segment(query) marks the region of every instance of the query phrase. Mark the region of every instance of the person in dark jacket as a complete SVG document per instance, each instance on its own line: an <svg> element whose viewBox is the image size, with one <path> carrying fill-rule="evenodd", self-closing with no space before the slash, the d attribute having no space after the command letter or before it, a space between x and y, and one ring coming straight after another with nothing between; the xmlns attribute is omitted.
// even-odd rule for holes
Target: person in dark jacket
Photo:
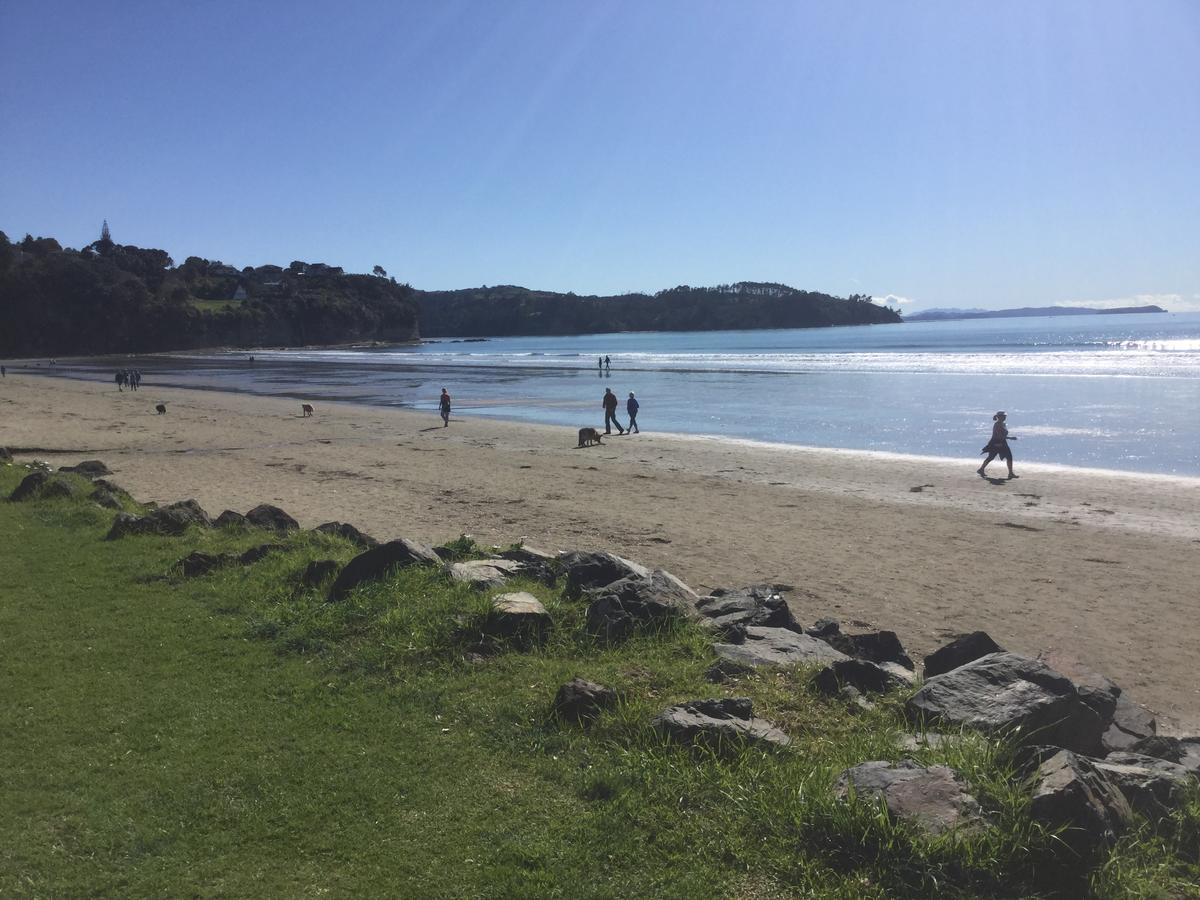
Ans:
<svg viewBox="0 0 1200 900"><path fill-rule="evenodd" d="M451 398L446 388L442 388L439 403L440 414L444 423L444 427L448 427L448 424L451 411Z"/></svg>
<svg viewBox="0 0 1200 900"><path fill-rule="evenodd" d="M637 424L636 419L640 405L635 397L634 392L630 392L626 404L627 413L629 417L629 422L627 430L631 433L641 433Z"/></svg>
<svg viewBox="0 0 1200 900"><path fill-rule="evenodd" d="M605 434L611 434L611 425L615 425L622 436L626 431L616 418L616 411L618 404L618 398L612 392L610 388L606 388L602 403L605 413Z"/></svg>
<svg viewBox="0 0 1200 900"><path fill-rule="evenodd" d="M1013 473L1013 457L1008 441L1017 439L1009 436L1006 421L1006 412L998 411L993 417L994 424L990 441L980 451L989 455L977 471L980 476L986 476L986 468L997 456L1007 463L1009 479L1018 477Z"/></svg>

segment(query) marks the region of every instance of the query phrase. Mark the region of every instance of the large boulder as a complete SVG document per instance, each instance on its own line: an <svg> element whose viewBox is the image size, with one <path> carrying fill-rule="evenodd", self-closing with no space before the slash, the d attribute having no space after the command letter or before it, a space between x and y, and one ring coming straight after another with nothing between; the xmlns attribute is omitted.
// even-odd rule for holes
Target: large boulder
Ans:
<svg viewBox="0 0 1200 900"><path fill-rule="evenodd" d="M668 708L653 719L652 726L660 733L673 740L687 745L701 744L714 749L730 742L760 744L781 747L790 744L790 738L770 722L753 716L752 702L749 698L697 700Z"/></svg>
<svg viewBox="0 0 1200 900"><path fill-rule="evenodd" d="M668 624L694 615L693 604L696 598L695 593L670 573L657 569L648 575L626 577L601 588L588 592L592 599L586 613L586 626L589 633L604 641L612 642L624 640L637 631L660 628Z"/></svg>
<svg viewBox="0 0 1200 900"><path fill-rule="evenodd" d="M1094 671L1077 658L1061 651L1054 651L1040 654L1037 658L1054 670L1066 676L1074 683L1082 701L1096 712L1106 724L1112 721L1115 709L1122 692L1121 688L1105 676Z"/></svg>
<svg viewBox="0 0 1200 900"><path fill-rule="evenodd" d="M585 590L601 588L620 580L635 577L647 577L651 573L647 568L631 561L607 552L572 551L561 554L558 558L558 565L566 577L566 592L568 597L577 598Z"/></svg>
<svg viewBox="0 0 1200 900"><path fill-rule="evenodd" d="M278 507L268 504L260 504L247 512L245 518L251 525L261 528L283 531L295 530L299 529L299 524L294 518Z"/></svg>
<svg viewBox="0 0 1200 900"><path fill-rule="evenodd" d="M1134 702L1123 693L1118 698L1109 724L1102 737L1102 749L1107 752L1132 750L1137 743L1156 734L1156 721L1152 713L1144 707Z"/></svg>
<svg viewBox="0 0 1200 900"><path fill-rule="evenodd" d="M895 689L908 686L908 680L900 676L894 669L905 671L902 667L897 666L891 671L874 662L858 659L843 659L829 664L816 673L812 680L813 685L820 693L830 696L836 695L846 686L852 687L861 693L886 693Z"/></svg>
<svg viewBox="0 0 1200 900"><path fill-rule="evenodd" d="M1001 651L988 655L929 679L907 703L907 711L913 719L955 727L969 727L989 734L1010 736L1022 743L1041 743L1088 754L1098 752L1106 723L1082 698L1072 681L1040 661Z"/></svg>
<svg viewBox="0 0 1200 900"><path fill-rule="evenodd" d="M767 585L754 585L735 590L718 589L708 596L699 598L694 607L710 626L723 633L735 625L785 628L798 632L802 630L782 595Z"/></svg>
<svg viewBox="0 0 1200 900"><path fill-rule="evenodd" d="M77 496L80 492L73 481L58 475L51 475L47 481L40 487L39 496L42 499L69 498Z"/></svg>
<svg viewBox="0 0 1200 900"><path fill-rule="evenodd" d="M1054 828L1064 828L1060 838L1080 856L1089 855L1094 849L1111 844L1128 826L1133 812L1124 796L1090 760L1063 749L1041 762L1035 774L1030 813L1034 820Z"/></svg>
<svg viewBox="0 0 1200 900"><path fill-rule="evenodd" d="M895 632L891 631L880 631L857 634L843 634L840 629L822 639L846 655L876 663L892 663L897 664L911 671L915 667L913 661L905 652Z"/></svg>
<svg viewBox="0 0 1200 900"><path fill-rule="evenodd" d="M924 661L924 676L928 679L945 673L987 655L1004 651L1001 647L994 642L986 632L976 631L959 637L926 657Z"/></svg>
<svg viewBox="0 0 1200 900"><path fill-rule="evenodd" d="M379 541L367 534L360 531L352 524L332 521L316 526L315 531L326 534L343 538L364 548L371 548L379 545Z"/></svg>
<svg viewBox="0 0 1200 900"><path fill-rule="evenodd" d="M762 666L787 666L805 664L825 664L848 659L845 655L819 639L783 628L767 628L751 626L733 630L728 637L728 642L715 644L714 649L718 656L725 660L755 667Z"/></svg>
<svg viewBox="0 0 1200 900"><path fill-rule="evenodd" d="M195 500L185 500L152 510L142 517L124 513L118 513L106 538L113 541L131 534L150 534L181 535L191 526L210 527L213 522Z"/></svg>
<svg viewBox="0 0 1200 900"><path fill-rule="evenodd" d="M13 502L21 502L37 496L50 477L46 470L36 469L26 475L10 495L9 499Z"/></svg>
<svg viewBox="0 0 1200 900"><path fill-rule="evenodd" d="M222 529L229 528L245 528L249 526L247 518L242 514L233 510L225 509L214 521L214 526Z"/></svg>
<svg viewBox="0 0 1200 900"><path fill-rule="evenodd" d="M953 770L943 765L923 766L910 759L894 763L883 761L869 761L845 770L835 784L835 794L844 799L852 794L861 799L882 800L891 816L915 825L929 833L938 834L954 829L977 829L985 824L978 801L968 792L967 786Z"/></svg>
<svg viewBox="0 0 1200 900"><path fill-rule="evenodd" d="M451 563L447 567L447 572L451 579L479 590L485 590L502 587L508 580L522 574L523 566L519 563L502 559L485 559Z"/></svg>
<svg viewBox="0 0 1200 900"><path fill-rule="evenodd" d="M101 460L85 460L74 466L61 467L59 471L78 474L89 479L101 478L108 475L112 474L108 467Z"/></svg>
<svg viewBox="0 0 1200 900"><path fill-rule="evenodd" d="M330 588L329 600L340 601L353 589L363 583L380 579L397 569L415 565L440 565L440 560L429 547L403 539L398 539L380 545L354 557L340 572Z"/></svg>
<svg viewBox="0 0 1200 900"><path fill-rule="evenodd" d="M1139 741L1132 747L1132 752L1161 759L1178 764L1195 776L1200 778L1200 737L1184 737L1152 736Z"/></svg>
<svg viewBox="0 0 1200 900"><path fill-rule="evenodd" d="M491 607L484 625L484 631L488 636L540 644L548 635L552 626L552 619L542 603L532 594L525 592L512 592L498 595L491 600Z"/></svg>
<svg viewBox="0 0 1200 900"><path fill-rule="evenodd" d="M1095 766L1124 796L1133 810L1144 816L1153 824L1157 824L1181 805L1186 796L1186 787L1191 777L1187 769L1180 765L1164 760L1135 753L1117 752L1102 760L1093 761Z"/></svg>
<svg viewBox="0 0 1200 900"><path fill-rule="evenodd" d="M554 714L565 721L574 722L583 722L595 719L605 710L615 705L618 698L617 693L611 688L576 677L571 681L561 685L556 694L553 705Z"/></svg>

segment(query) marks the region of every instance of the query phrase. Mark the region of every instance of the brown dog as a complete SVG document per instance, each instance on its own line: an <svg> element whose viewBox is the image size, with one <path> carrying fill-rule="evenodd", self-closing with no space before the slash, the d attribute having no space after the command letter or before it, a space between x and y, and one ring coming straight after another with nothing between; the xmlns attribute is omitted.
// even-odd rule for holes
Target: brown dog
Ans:
<svg viewBox="0 0 1200 900"><path fill-rule="evenodd" d="M312 404L306 403L302 403L302 417L311 417L314 413L314 408Z"/></svg>
<svg viewBox="0 0 1200 900"><path fill-rule="evenodd" d="M589 427L579 429L578 435L578 447L592 446L593 444L602 445L601 436L597 429Z"/></svg>

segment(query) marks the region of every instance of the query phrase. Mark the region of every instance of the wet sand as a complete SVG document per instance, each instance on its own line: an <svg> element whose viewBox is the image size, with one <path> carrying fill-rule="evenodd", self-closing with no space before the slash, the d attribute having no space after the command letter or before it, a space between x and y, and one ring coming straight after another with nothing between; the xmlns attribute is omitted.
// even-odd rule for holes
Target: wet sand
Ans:
<svg viewBox="0 0 1200 900"><path fill-rule="evenodd" d="M658 434L606 438L603 446L576 450L576 429L455 417L446 429L436 414L320 402L314 418L301 418L299 402L280 398L151 387L120 394L112 384L12 374L0 383L0 445L18 449L17 460L43 459L60 466L100 457L137 499L164 502L193 497L214 515L227 508L243 511L263 501L280 505L308 527L333 519L350 522L384 540L401 535L434 544L467 532L483 543L507 544L520 539L546 549L606 549L673 572L700 590L762 582L790 584L789 600L801 621L833 616L845 625L893 629L915 657L966 631L985 629L1002 645L1021 652L1059 651L1100 670L1160 715L1161 731L1200 733L1200 685L1192 658L1200 635L1200 480L1018 464L1016 481L975 476L978 459L951 460L800 448ZM158 401L167 402L167 415L154 414ZM988 474L1002 476L998 460Z"/></svg>

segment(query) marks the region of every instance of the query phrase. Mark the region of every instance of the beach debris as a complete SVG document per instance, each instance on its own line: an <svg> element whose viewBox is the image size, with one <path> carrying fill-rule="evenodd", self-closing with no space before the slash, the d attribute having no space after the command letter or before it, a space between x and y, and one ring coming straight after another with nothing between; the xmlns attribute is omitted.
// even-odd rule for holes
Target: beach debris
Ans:
<svg viewBox="0 0 1200 900"><path fill-rule="evenodd" d="M602 641L613 642L624 640L637 631L663 627L672 622L695 616L694 605L698 595L677 578L664 570L656 570L646 576L630 576L611 583L604 587L587 591L591 600L586 613L586 627L588 632Z"/></svg>
<svg viewBox="0 0 1200 900"><path fill-rule="evenodd" d="M379 545L379 541L371 536L361 531L351 524L334 521L330 521L317 526L314 530L326 534L341 537L364 548L371 548Z"/></svg>
<svg viewBox="0 0 1200 900"><path fill-rule="evenodd" d="M821 638L846 655L877 663L893 663L911 671L916 667L906 652L894 631L879 631L856 634L845 634L839 630Z"/></svg>
<svg viewBox="0 0 1200 900"><path fill-rule="evenodd" d="M131 534L142 534L153 533L173 535L181 535L191 526L212 527L212 522L208 515L195 500L189 499L151 510L146 515L141 516L125 513L118 513L106 537L107 540L119 539Z"/></svg>
<svg viewBox="0 0 1200 900"><path fill-rule="evenodd" d="M249 526L249 523L245 516L238 512L232 510L226 509L214 520L214 525L219 528L245 528Z"/></svg>
<svg viewBox="0 0 1200 900"><path fill-rule="evenodd" d="M1094 761L1067 750L1061 750L1041 762L1034 776L1034 786L1030 812L1033 819L1054 828L1064 828L1059 838L1078 855L1085 856L1098 847L1110 845L1126 829L1133 812L1124 795L1098 770Z"/></svg>
<svg viewBox="0 0 1200 900"><path fill-rule="evenodd" d="M886 669L882 666L870 661L861 659L845 659L832 662L820 670L813 676L812 683L820 693L830 696L836 696L846 685L861 693L887 693L895 689L910 685L911 681L899 675L895 670L908 673L901 667L892 663L892 669Z"/></svg>
<svg viewBox="0 0 1200 900"><path fill-rule="evenodd" d="M558 556L558 563L561 570L566 576L566 595L574 599L580 596L584 590L604 587L615 582L632 576L645 577L650 574L650 570L634 562L607 552L569 551Z"/></svg>
<svg viewBox="0 0 1200 900"><path fill-rule="evenodd" d="M752 701L748 698L724 698L695 700L667 708L652 719L652 727L662 735L685 745L699 744L717 750L724 744L735 743L765 744L769 746L786 747L792 741L783 731L768 721L754 716Z"/></svg>
<svg viewBox="0 0 1200 900"><path fill-rule="evenodd" d="M90 479L100 478L112 474L108 467L101 460L85 460L74 466L62 467L58 470L61 472L74 473Z"/></svg>
<svg viewBox="0 0 1200 900"><path fill-rule="evenodd" d="M342 569L330 588L328 600L339 601L358 585L384 577L394 570L414 565L427 565L440 566L440 561L432 549L424 545L401 538L382 544L355 557Z"/></svg>
<svg viewBox="0 0 1200 900"><path fill-rule="evenodd" d="M945 765L923 766L912 760L906 759L898 762L868 761L847 769L839 775L834 788L835 795L844 800L852 796L870 802L882 800L890 816L914 825L927 833L941 834L954 829L975 831L987 825L978 802L968 791L968 786L954 770Z"/></svg>
<svg viewBox="0 0 1200 900"><path fill-rule="evenodd" d="M718 589L696 601L695 608L704 618L704 624L722 633L735 625L785 628L797 632L803 631L781 594L770 585L753 585L734 590Z"/></svg>
<svg viewBox="0 0 1200 900"><path fill-rule="evenodd" d="M447 573L452 580L469 585L479 590L486 590L501 587L511 578L521 574L524 568L521 563L502 559L485 559L451 563L446 568Z"/></svg>
<svg viewBox="0 0 1200 900"><path fill-rule="evenodd" d="M306 567L301 576L301 584L306 587L318 587L336 573L340 566L338 561L332 559L312 560Z"/></svg>
<svg viewBox="0 0 1200 900"><path fill-rule="evenodd" d="M727 643L714 643L714 649L718 656L724 659L754 667L765 666L786 666L802 664L829 663L847 659L846 655L835 649L822 640L783 628L751 626L743 628L734 628L726 635Z"/></svg>
<svg viewBox="0 0 1200 900"><path fill-rule="evenodd" d="M943 674L928 678L918 692L906 704L907 712L914 720L979 730L992 735L1005 735L1023 743L1039 743L1090 754L1100 750L1100 738L1107 726L1107 720L1085 701L1072 681L1043 662L1007 652L987 655Z"/></svg>
<svg viewBox="0 0 1200 900"><path fill-rule="evenodd" d="M270 504L260 504L247 512L245 518L253 526L280 531L299 530L299 524L296 520L280 508Z"/></svg>
<svg viewBox="0 0 1200 900"><path fill-rule="evenodd" d="M976 631L959 637L928 656L924 660L924 677L929 678L943 674L991 653L1002 652L1003 648L996 644L986 632Z"/></svg>
<svg viewBox="0 0 1200 900"><path fill-rule="evenodd" d="M559 687L554 699L552 708L555 715L565 721L579 723L594 720L605 710L614 706L619 698L616 691L609 687L577 677Z"/></svg>

